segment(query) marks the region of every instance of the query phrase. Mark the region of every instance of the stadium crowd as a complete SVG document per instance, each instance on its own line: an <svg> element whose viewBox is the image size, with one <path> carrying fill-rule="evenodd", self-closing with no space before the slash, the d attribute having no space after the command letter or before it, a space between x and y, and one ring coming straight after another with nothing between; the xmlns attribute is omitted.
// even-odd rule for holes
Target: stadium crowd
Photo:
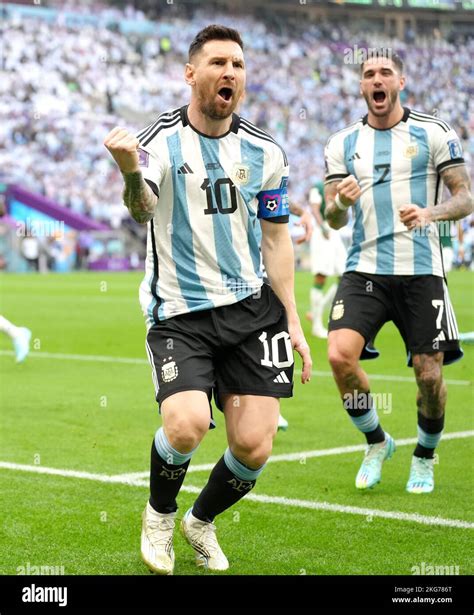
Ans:
<svg viewBox="0 0 474 615"><path fill-rule="evenodd" d="M53 22L14 15L4 19L3 28L9 32L4 38L0 85L0 167L2 175L71 208L117 227L127 213L121 202L121 183L116 167L105 153L102 140L113 125L122 125L137 130L155 119L159 113L183 104L188 97L183 71L189 41L200 28L211 22L230 22L227 16L197 11L191 22L178 17L158 21L154 36L123 35L117 28L66 25L60 16ZM323 148L328 135L365 113L365 104L359 93L359 68L351 52L357 48L381 46L391 47L401 54L406 62L407 84L403 102L411 107L437 114L456 128L462 137L467 152L474 150L474 113L474 75L472 71L474 38L456 46L439 36L410 43L377 35L368 40L367 34L328 24L290 24L278 32L250 15L231 18L232 26L243 32L249 76L247 96L241 108L242 115L274 135L287 151L291 167L290 193L294 201L305 203L309 189L324 173ZM103 8L103 18L146 20L145 14L130 8Z"/></svg>

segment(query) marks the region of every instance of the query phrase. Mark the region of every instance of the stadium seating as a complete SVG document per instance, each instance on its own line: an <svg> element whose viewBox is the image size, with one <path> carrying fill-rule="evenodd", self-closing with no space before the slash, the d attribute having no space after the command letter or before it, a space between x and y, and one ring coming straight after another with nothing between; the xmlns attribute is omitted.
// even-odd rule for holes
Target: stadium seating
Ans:
<svg viewBox="0 0 474 615"><path fill-rule="evenodd" d="M176 17L167 21L149 22L140 10L110 8L96 9L94 14L30 7L26 15L17 7L7 6L5 25L9 33L4 42L4 64L0 88L2 103L0 107L0 167L5 180L15 182L69 207L118 228L127 213L121 202L121 179L117 169L104 150L103 139L111 127L120 124L136 130L150 122L160 113L185 103L189 95L181 73L189 42L199 29L210 22L226 22L226 16L197 11L191 21ZM294 23L276 33L255 16L232 17L232 24L244 33L248 71L248 94L241 111L247 118L273 134L286 149L291 166L291 193L294 200L303 202L312 183L323 175L323 148L328 135L365 113L365 105L359 94L357 65L346 63L348 50L358 41L358 47L380 45L391 46L405 56L408 80L404 101L408 106L435 113L452 124L462 135L468 150L474 146L468 144L469 117L474 117L471 64L474 53L474 39L458 47L441 38L418 38L409 47L405 41L388 39L379 34L367 41L367 34L350 32L342 26L328 28L308 22L295 33Z"/></svg>

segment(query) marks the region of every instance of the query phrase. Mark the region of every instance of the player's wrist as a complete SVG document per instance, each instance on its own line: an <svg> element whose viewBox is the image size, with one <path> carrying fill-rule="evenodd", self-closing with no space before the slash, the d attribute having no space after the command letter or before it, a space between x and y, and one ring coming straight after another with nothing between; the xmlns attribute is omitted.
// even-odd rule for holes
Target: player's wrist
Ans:
<svg viewBox="0 0 474 615"><path fill-rule="evenodd" d="M339 210L346 212L349 209L350 205L346 205L343 203L342 202L339 193L337 193L335 199L335 204Z"/></svg>
<svg viewBox="0 0 474 615"><path fill-rule="evenodd" d="M140 175L141 177L141 171L140 167L132 167L128 168L120 168L120 171L123 177Z"/></svg>

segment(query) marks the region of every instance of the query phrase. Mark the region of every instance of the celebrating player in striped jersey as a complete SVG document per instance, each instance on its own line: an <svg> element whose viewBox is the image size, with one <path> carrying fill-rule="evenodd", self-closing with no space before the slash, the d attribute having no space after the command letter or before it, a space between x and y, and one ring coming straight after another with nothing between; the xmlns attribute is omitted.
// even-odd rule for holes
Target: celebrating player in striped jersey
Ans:
<svg viewBox="0 0 474 615"><path fill-rule="evenodd" d="M438 222L461 219L472 212L473 202L459 139L454 130L440 119L402 107L399 95L405 84L402 59L388 50L381 50L362 64L360 88L368 107L367 116L330 137L326 147L326 216L332 228L339 229L347 223L349 207L353 207L354 221L352 246L349 251L345 271L333 303L329 324L328 353L334 376L347 411L356 427L366 435L368 445L365 457L356 478L356 488L368 489L380 481L383 460L390 458L395 449L394 440L381 427L369 388L369 380L359 364L359 357L364 346L387 321L393 321L405 342L409 366L413 366L418 387L416 403L418 411L418 443L414 451L407 487L409 493L428 493L434 489L433 465L435 448L440 440L444 424L446 390L441 367L461 358L457 327L444 276L438 228ZM451 192L451 198L442 202L443 182Z"/></svg>
<svg viewBox="0 0 474 615"><path fill-rule="evenodd" d="M161 115L158 120L135 136L118 127L109 134L104 142L119 166L125 180L124 201L136 221L148 224L148 250L145 278L140 289L140 299L148 327L147 348L163 422L152 443L150 485L151 496L143 515L141 551L145 563L158 574L172 574L174 566L173 533L177 508L176 500L191 458L212 421L210 403L212 392L218 407L224 412L229 447L212 471L208 482L182 521L181 529L196 553L196 564L214 570L226 570L229 564L216 539L214 518L251 491L271 452L279 415L279 398L292 396L293 347L303 358L302 383L310 380L311 359L295 307L293 250L288 229L288 164L285 154L273 138L233 112L244 94L246 74L241 36L233 29L212 25L201 31L191 44L184 77L191 88L191 104ZM262 284L260 246L270 285Z"/></svg>

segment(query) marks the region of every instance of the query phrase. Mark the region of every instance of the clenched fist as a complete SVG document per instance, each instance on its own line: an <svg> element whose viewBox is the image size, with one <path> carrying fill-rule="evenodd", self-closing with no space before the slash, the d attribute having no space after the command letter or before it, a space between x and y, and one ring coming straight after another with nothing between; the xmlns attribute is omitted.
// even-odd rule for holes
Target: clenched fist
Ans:
<svg viewBox="0 0 474 615"><path fill-rule="evenodd" d="M353 175L349 175L349 176L343 179L337 186L337 191L341 202L344 207L349 207L355 204L360 197L362 192L359 185L357 179Z"/></svg>
<svg viewBox="0 0 474 615"><path fill-rule="evenodd" d="M122 173L133 173L139 171L139 159L137 149L139 146L139 140L125 129L116 127L108 134L104 141L104 144L111 154L119 167Z"/></svg>

